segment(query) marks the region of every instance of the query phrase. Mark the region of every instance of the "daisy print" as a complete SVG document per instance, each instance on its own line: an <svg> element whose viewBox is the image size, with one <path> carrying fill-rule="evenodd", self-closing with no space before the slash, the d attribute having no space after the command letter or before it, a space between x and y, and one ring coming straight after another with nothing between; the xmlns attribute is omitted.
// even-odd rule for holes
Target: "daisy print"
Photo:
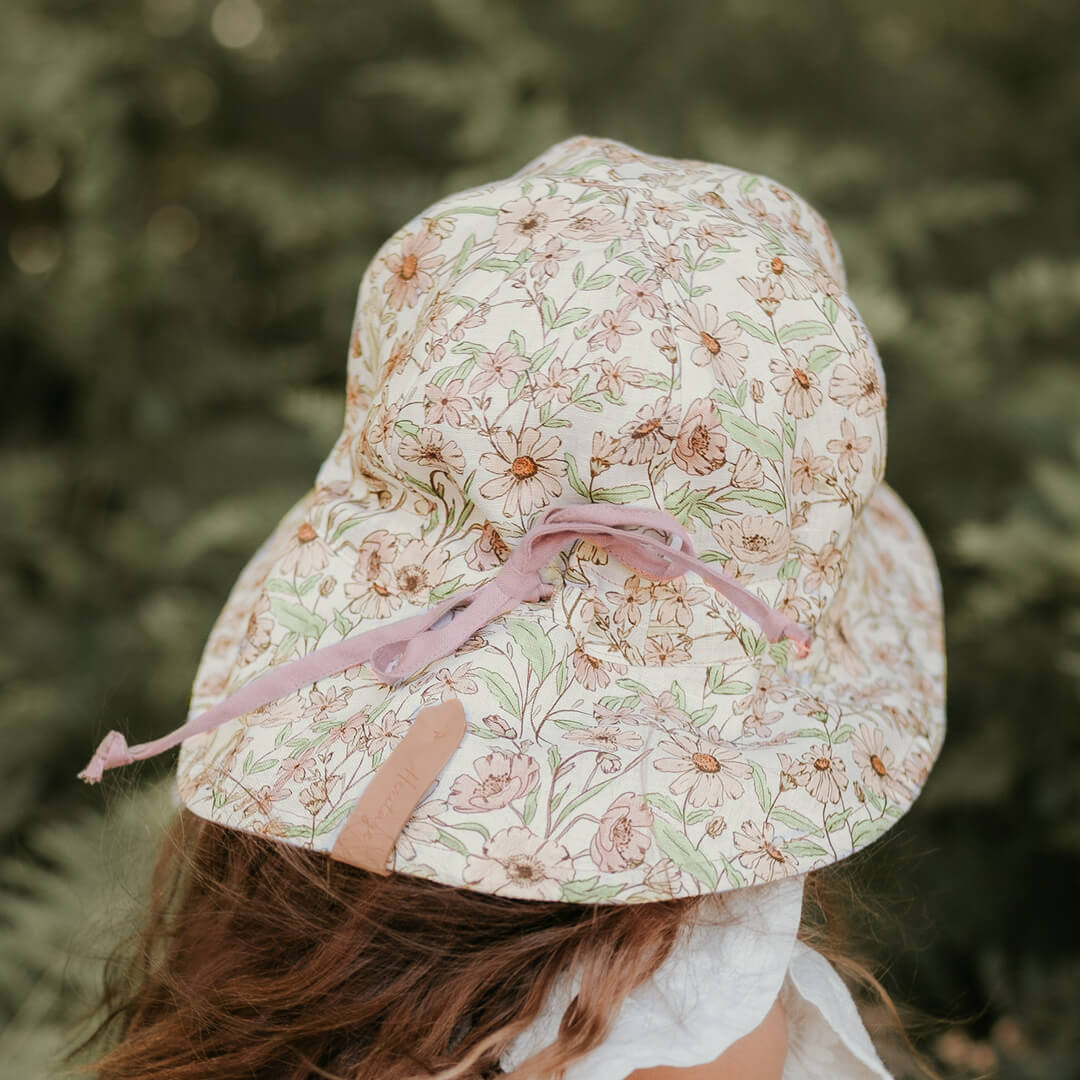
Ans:
<svg viewBox="0 0 1080 1080"><path fill-rule="evenodd" d="M383 286L392 307L397 310L416 305L421 294L431 289L433 282L432 272L443 264L445 256L433 254L441 245L441 237L426 229L406 237L399 252L387 256L382 259L390 272Z"/></svg>
<svg viewBox="0 0 1080 1080"><path fill-rule="evenodd" d="M717 806L730 799L739 799L744 790L742 781L751 779L752 771L734 744L722 739L716 727L710 727L705 735L699 737L690 732L671 733L668 739L660 742L659 749L670 756L656 759L653 764L658 771L678 774L675 780L669 784L669 790L676 795L686 795L693 807Z"/></svg>
<svg viewBox="0 0 1080 1080"><path fill-rule="evenodd" d="M566 465L561 457L559 441L554 435L544 438L538 428L526 427L519 437L508 428L497 432L492 436L493 451L480 454L479 465L495 475L480 486L479 491L486 498L504 498L503 510L506 515L513 517L528 515L548 504L559 495L562 489L561 478L566 475Z"/></svg>
<svg viewBox="0 0 1080 1080"><path fill-rule="evenodd" d="M738 861L754 874L755 880L768 882L796 873L798 866L798 859L786 849L786 845L775 837L774 825L767 821L760 826L747 820L733 835L734 843L739 852Z"/></svg>
<svg viewBox="0 0 1080 1080"><path fill-rule="evenodd" d="M719 380L729 386L737 386L745 374L745 364L749 354L747 346L740 341L742 331L736 322L721 316L715 304L705 304L702 308L692 302L675 313L679 323L675 331L678 337L693 344L689 357L692 363L702 367L711 366L714 373Z"/></svg>

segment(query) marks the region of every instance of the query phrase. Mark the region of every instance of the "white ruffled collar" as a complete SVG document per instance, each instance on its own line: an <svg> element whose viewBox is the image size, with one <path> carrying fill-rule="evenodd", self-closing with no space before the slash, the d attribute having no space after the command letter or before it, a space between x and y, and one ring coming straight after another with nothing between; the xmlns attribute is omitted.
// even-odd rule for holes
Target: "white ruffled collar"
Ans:
<svg viewBox="0 0 1080 1080"><path fill-rule="evenodd" d="M796 938L801 918L804 878L799 876L718 895L716 904L703 905L701 915L683 934L654 976L627 997L605 1042L568 1068L564 1080L623 1080L637 1069L661 1065L683 1067L709 1062L760 1024L779 995L788 1017L789 1052L782 1080L892 1080L873 1047L846 986L825 958ZM555 1040L560 1019L581 980L577 974L556 984L540 1017L512 1043L500 1060L507 1071Z"/></svg>

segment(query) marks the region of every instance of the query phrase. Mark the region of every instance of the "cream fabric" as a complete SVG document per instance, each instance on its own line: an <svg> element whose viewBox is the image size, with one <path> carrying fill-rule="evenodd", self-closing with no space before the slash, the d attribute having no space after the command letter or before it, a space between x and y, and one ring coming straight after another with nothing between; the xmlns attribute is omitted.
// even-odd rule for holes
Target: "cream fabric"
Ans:
<svg viewBox="0 0 1080 1080"><path fill-rule="evenodd" d="M782 1080L892 1080L873 1045L844 982L825 958L797 939L804 880L802 876L712 897L706 903L704 917L687 929L655 976L627 998L606 1041L568 1069L565 1080L623 1080L635 1070L660 1065L686 1067L709 1062L761 1023L779 994L787 1016L789 1048ZM580 983L576 975L557 986L539 1019L511 1045L500 1061L507 1072L556 1039L560 1018Z"/></svg>

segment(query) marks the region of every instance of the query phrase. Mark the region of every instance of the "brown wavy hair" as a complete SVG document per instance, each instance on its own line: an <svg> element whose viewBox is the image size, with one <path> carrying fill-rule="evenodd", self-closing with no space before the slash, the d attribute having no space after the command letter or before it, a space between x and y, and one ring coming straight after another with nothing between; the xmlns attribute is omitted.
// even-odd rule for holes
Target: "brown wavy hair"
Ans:
<svg viewBox="0 0 1080 1080"><path fill-rule="evenodd" d="M603 1041L623 998L660 966L700 898L620 905L588 905L503 898L398 874L378 876L293 845L214 824L181 807L171 823L152 874L147 923L115 948L106 966L102 1017L67 1060L109 1044L95 1063L75 1067L105 1080L311 1080L477 1079L504 1075L510 1080L559 1077L569 1064ZM855 894L849 869L842 863L808 874L801 937L829 958L842 975L877 994L913 1059L928 1078L941 1080L915 1050L895 1003L864 961L851 954L845 912ZM563 1017L557 1041L506 1075L497 1065L500 1054L536 1017L558 976L576 967L581 973L580 990Z"/></svg>

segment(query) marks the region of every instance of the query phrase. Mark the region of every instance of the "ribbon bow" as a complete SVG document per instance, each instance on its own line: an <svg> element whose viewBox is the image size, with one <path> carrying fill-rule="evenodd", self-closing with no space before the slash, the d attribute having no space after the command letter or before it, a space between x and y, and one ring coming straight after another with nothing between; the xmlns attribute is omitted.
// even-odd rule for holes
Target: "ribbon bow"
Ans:
<svg viewBox="0 0 1080 1080"><path fill-rule="evenodd" d="M118 731L109 731L79 778L97 783L105 770L154 756L188 739L357 664L368 664L382 681L393 687L432 662L450 655L490 621L513 610L521 603L549 599L553 587L539 576L561 549L585 537L646 577L665 582L692 570L758 623L769 642L791 637L798 656L807 656L812 636L810 629L767 605L743 586L696 556L689 533L671 514L655 509L600 503L550 507L523 536L497 574L479 586L462 591L417 614L336 642L264 673L200 715L157 740L130 747ZM670 534L670 544L636 530L649 528Z"/></svg>

